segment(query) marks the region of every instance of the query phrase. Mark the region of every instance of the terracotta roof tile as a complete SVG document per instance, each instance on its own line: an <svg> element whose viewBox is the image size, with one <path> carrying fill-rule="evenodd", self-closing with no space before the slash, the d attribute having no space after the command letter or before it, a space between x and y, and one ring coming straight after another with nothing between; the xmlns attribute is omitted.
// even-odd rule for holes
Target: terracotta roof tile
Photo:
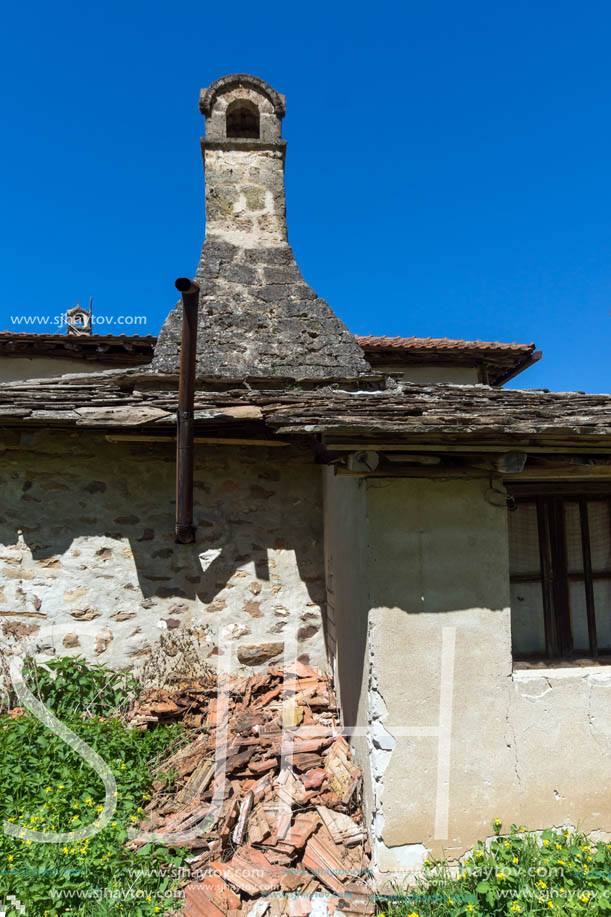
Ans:
<svg viewBox="0 0 611 917"><path fill-rule="evenodd" d="M91 341L102 342L121 342L125 341L136 342L140 342L154 344L157 338L152 335L140 336L142 335L115 335L111 334L103 335L70 335L63 333L52 334L48 333L26 332L5 330L0 332L0 339L15 341L16 342L22 341L26 342L30 341L45 342L68 342L72 344L79 342Z"/></svg>
<svg viewBox="0 0 611 917"><path fill-rule="evenodd" d="M456 340L445 338L399 337L377 336L357 336L355 337L363 349L370 350L430 351L438 352L442 351L453 352L493 353L530 354L535 350L535 344L504 343L500 342Z"/></svg>

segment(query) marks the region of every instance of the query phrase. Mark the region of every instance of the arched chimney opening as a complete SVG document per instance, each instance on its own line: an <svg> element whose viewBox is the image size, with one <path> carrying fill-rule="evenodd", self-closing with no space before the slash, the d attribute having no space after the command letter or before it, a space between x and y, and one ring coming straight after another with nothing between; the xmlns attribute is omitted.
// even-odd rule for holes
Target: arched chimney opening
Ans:
<svg viewBox="0 0 611 917"><path fill-rule="evenodd" d="M237 99L228 106L226 114L226 138L260 139L260 123L259 110L255 104L247 100L241 100Z"/></svg>

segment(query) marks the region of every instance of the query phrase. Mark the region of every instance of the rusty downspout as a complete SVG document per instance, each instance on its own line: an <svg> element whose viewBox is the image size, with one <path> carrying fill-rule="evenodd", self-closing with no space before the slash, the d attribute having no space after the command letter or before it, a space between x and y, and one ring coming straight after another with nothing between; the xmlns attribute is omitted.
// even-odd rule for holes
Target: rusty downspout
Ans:
<svg viewBox="0 0 611 917"><path fill-rule="evenodd" d="M195 539L195 529L193 522L194 422L194 403L199 285L188 278L178 278L174 284L182 295L183 310L179 389L179 400L177 416L177 445L176 500L176 542L183 544L193 543Z"/></svg>

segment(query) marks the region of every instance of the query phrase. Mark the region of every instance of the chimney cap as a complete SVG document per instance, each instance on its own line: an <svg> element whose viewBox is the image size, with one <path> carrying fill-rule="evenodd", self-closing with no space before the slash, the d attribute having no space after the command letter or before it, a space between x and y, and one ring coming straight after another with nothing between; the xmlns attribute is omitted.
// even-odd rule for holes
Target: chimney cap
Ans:
<svg viewBox="0 0 611 917"><path fill-rule="evenodd" d="M207 117L211 114L215 100L218 95L236 87L241 87L254 90L266 96L273 107L275 113L279 118L283 118L286 110L285 97L274 90L269 84L257 77L247 74L229 74L214 81L210 86L201 89L199 107L201 113Z"/></svg>

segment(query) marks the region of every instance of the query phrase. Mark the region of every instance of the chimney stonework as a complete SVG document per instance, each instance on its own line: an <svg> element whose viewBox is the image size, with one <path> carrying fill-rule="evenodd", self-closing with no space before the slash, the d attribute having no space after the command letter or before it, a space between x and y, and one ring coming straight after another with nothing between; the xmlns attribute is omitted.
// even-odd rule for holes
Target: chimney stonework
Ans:
<svg viewBox="0 0 611 917"><path fill-rule="evenodd" d="M197 370L198 379L242 380L247 379L331 380L352 379L371 371L356 340L328 305L304 281L287 238L284 181L285 142L281 137L284 98L258 78L240 74L223 77L201 92L200 109L206 118L206 138L201 140L206 182L206 234L196 278L200 286ZM166 319L159 337L152 367L157 372L176 374L178 370L182 309L179 304Z"/></svg>

